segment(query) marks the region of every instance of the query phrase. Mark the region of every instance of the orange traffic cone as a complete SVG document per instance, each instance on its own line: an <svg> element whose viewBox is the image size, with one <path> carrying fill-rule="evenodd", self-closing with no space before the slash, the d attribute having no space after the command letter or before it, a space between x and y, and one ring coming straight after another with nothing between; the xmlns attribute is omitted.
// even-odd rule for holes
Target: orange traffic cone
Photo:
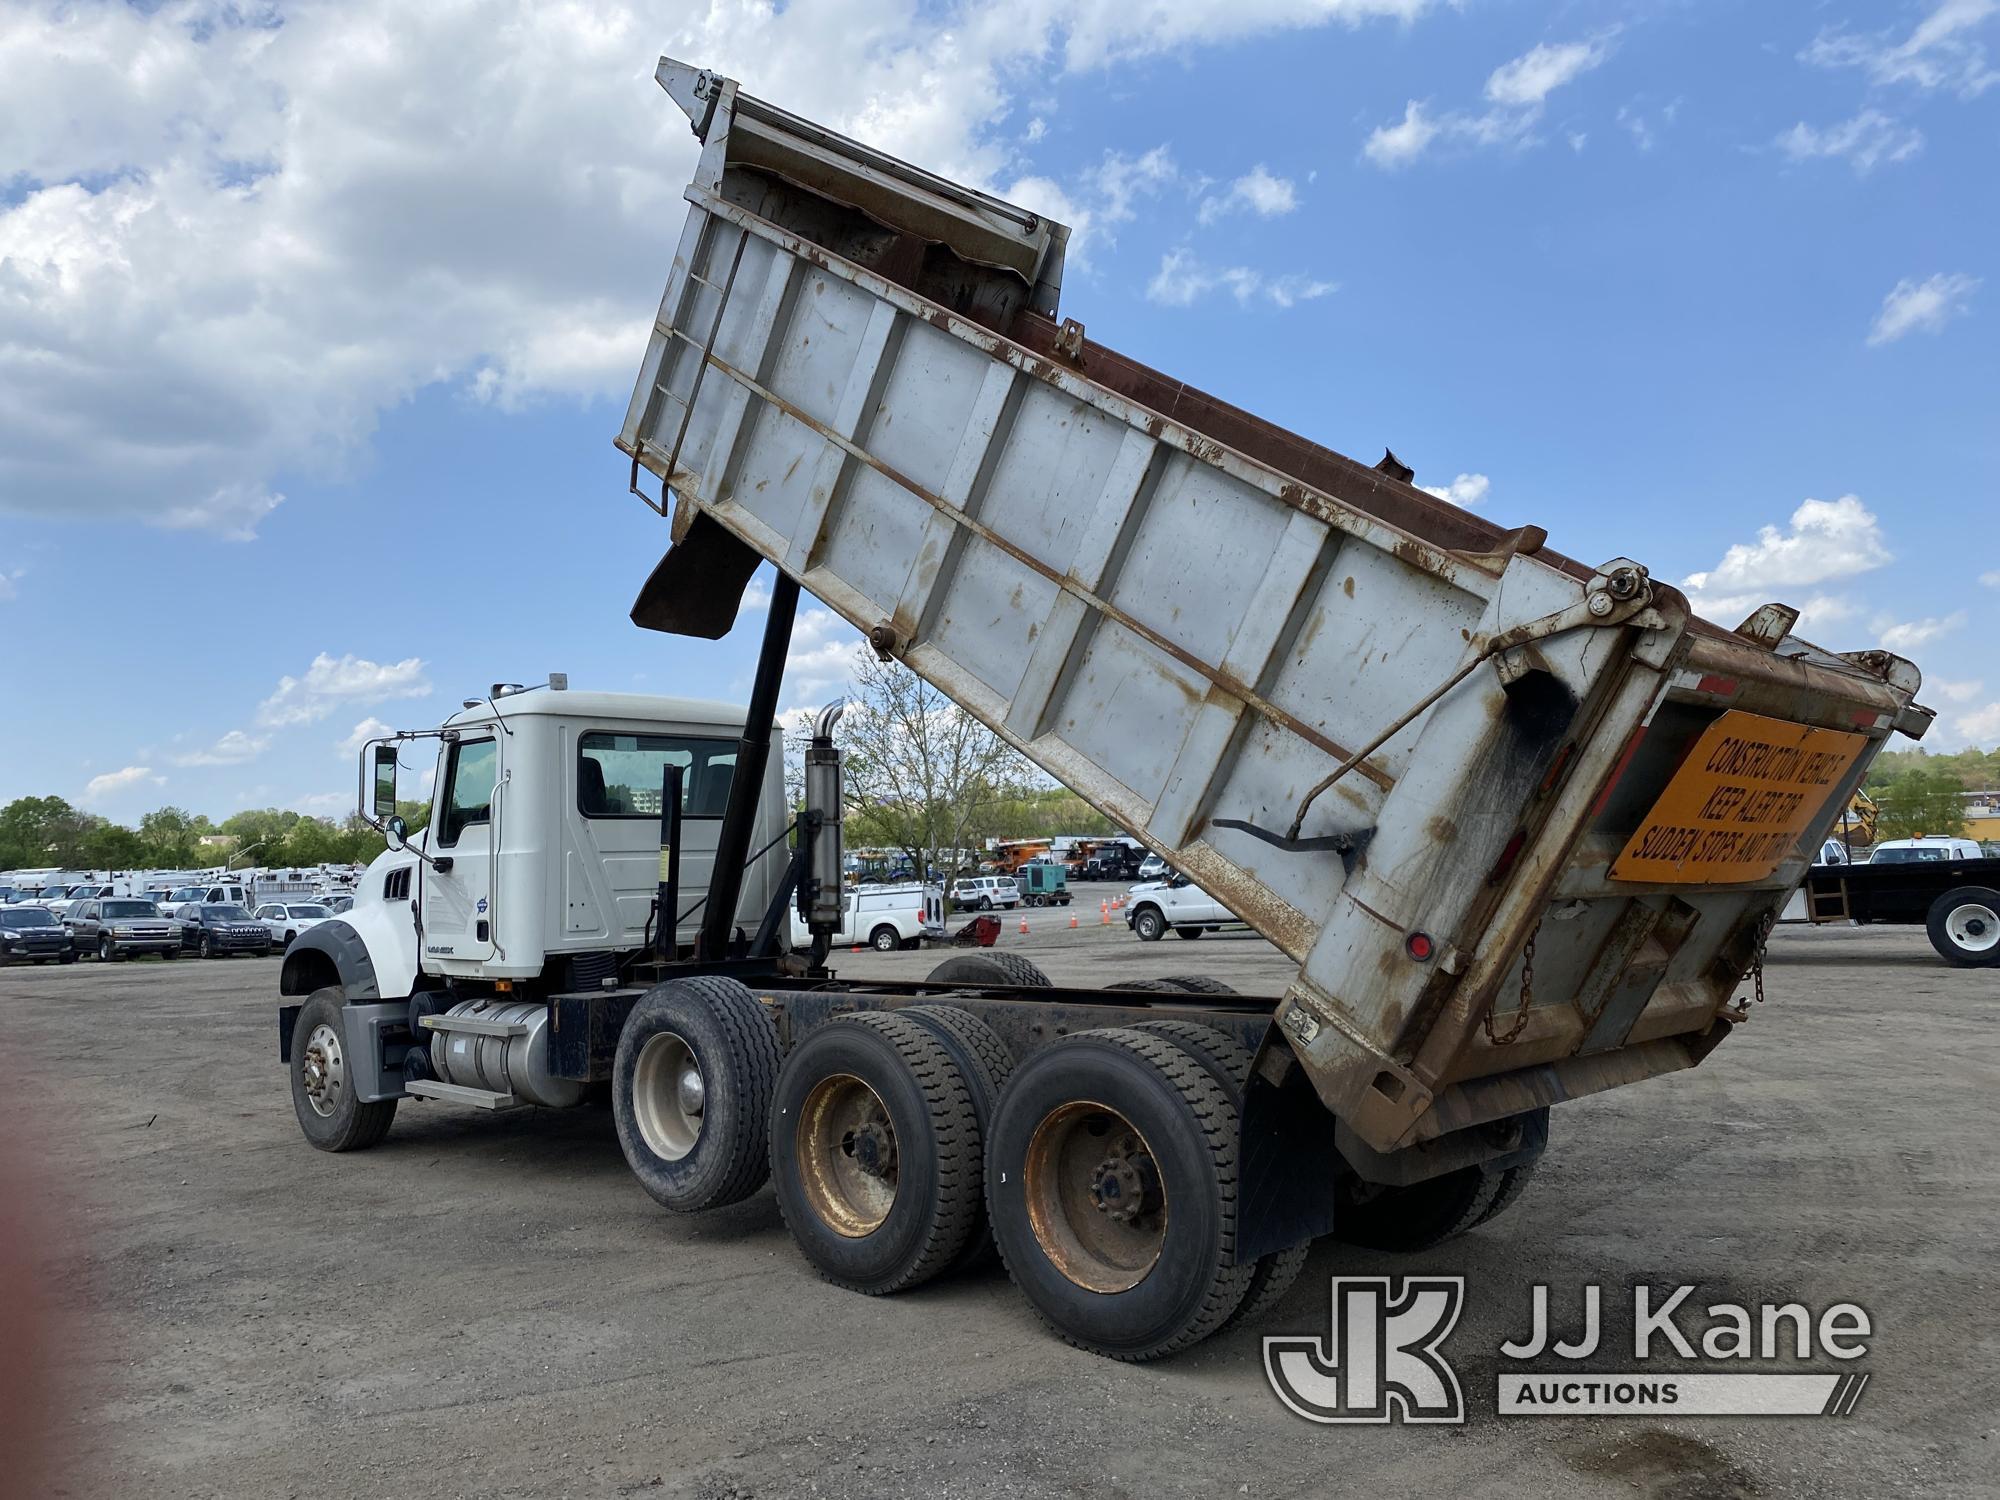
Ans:
<svg viewBox="0 0 2000 1500"><path fill-rule="evenodd" d="M1069 926L1071 930L1076 930L1079 925L1077 916L1073 912L1069 919Z"/></svg>
<svg viewBox="0 0 2000 1500"><path fill-rule="evenodd" d="M1020 919L1019 929L1020 933L1025 935L1029 933L1029 920L1024 912Z"/></svg>
<svg viewBox="0 0 2000 1500"><path fill-rule="evenodd" d="M1101 922L1104 925L1110 925L1110 913L1108 901L1100 900Z"/></svg>

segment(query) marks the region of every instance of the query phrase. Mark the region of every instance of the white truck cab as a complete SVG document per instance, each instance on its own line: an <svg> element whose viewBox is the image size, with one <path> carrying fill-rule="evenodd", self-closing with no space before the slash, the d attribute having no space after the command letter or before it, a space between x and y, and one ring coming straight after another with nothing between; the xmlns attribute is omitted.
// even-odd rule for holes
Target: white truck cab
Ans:
<svg viewBox="0 0 2000 1500"><path fill-rule="evenodd" d="M717 702L537 687L474 700L439 729L400 740L401 766L410 771L426 742L437 743L430 824L406 844L380 855L362 875L351 910L299 934L285 962L283 993L301 996L340 982L350 999L389 1000L410 996L425 976L460 981L568 980L564 965L574 960L606 962L648 946L660 871L663 768L672 763L682 771L679 935L693 941L744 723L743 709ZM745 872L736 923L754 929L785 872L787 850L775 846ZM782 843L786 819L781 754L769 758L750 848Z"/></svg>

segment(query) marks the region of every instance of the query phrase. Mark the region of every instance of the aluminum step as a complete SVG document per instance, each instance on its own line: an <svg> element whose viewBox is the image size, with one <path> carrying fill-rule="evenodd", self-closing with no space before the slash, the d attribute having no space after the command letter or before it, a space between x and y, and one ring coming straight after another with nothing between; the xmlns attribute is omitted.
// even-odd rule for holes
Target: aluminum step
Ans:
<svg viewBox="0 0 2000 1500"><path fill-rule="evenodd" d="M526 1106L515 1094L497 1092L433 1080L419 1080L405 1083L405 1091L412 1096L439 1099L497 1112Z"/></svg>

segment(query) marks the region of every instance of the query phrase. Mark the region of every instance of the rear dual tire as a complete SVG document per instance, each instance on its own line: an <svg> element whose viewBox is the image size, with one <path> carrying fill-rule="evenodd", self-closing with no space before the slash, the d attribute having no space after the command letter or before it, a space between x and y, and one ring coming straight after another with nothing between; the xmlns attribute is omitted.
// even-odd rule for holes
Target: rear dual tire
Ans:
<svg viewBox="0 0 2000 1500"><path fill-rule="evenodd" d="M901 1012L861 1012L829 1020L798 1042L780 1073L771 1108L771 1172L782 1217L806 1259L832 1284L869 1295L889 1294L919 1285L953 1265L973 1241L981 1217L982 1137L971 1088L938 1033L922 1020Z"/></svg>
<svg viewBox="0 0 2000 1500"><path fill-rule="evenodd" d="M1236 1224L1237 1114L1234 1102L1200 1062L1167 1039L1125 1027L1072 1034L1034 1054L1018 1067L1002 1095L987 1150L986 1176L990 1223L1010 1275L1046 1324L1078 1348L1123 1361L1145 1361L1174 1353L1217 1331L1246 1299L1251 1269L1232 1265Z"/></svg>
<svg viewBox="0 0 2000 1500"><path fill-rule="evenodd" d="M738 981L713 975L661 983L637 1002L619 1038L612 1080L613 1115L622 1151L645 1191L665 1208L682 1213L700 1212L741 1201L761 1187L768 1175L768 1120L782 1052L770 1012Z"/></svg>

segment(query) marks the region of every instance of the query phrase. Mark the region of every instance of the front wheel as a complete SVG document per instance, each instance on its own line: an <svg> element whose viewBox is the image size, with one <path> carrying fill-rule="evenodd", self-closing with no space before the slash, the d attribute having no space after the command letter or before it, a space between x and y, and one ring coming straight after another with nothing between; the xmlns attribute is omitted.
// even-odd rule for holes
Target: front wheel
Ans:
<svg viewBox="0 0 2000 1500"><path fill-rule="evenodd" d="M1157 909L1147 906L1136 913L1132 921L1133 930L1140 940L1148 942L1159 941L1165 933L1167 924Z"/></svg>
<svg viewBox="0 0 2000 1500"><path fill-rule="evenodd" d="M388 1130L395 1114L396 1099L365 1102L356 1097L357 1066L348 1054L343 1015L343 992L335 986L316 991L301 1009L293 1027L291 1053L291 1085L296 1115L307 1140L317 1148L331 1153L365 1149L378 1144Z"/></svg>
<svg viewBox="0 0 2000 1500"><path fill-rule="evenodd" d="M73 948L60 955L59 963L67 965L76 963L79 956Z"/></svg>
<svg viewBox="0 0 2000 1500"><path fill-rule="evenodd" d="M97 956L101 962L112 962L117 959L118 953L115 944L108 934L100 937L97 949Z"/></svg>
<svg viewBox="0 0 2000 1500"><path fill-rule="evenodd" d="M204 959L213 959L218 956L214 945L210 936L204 933L198 941L198 955Z"/></svg>
<svg viewBox="0 0 2000 1500"><path fill-rule="evenodd" d="M2000 965L2000 892L1986 887L1968 886L1949 890L1932 904L1926 922L1928 936L1935 950L1951 965L1965 967L1986 967Z"/></svg>

